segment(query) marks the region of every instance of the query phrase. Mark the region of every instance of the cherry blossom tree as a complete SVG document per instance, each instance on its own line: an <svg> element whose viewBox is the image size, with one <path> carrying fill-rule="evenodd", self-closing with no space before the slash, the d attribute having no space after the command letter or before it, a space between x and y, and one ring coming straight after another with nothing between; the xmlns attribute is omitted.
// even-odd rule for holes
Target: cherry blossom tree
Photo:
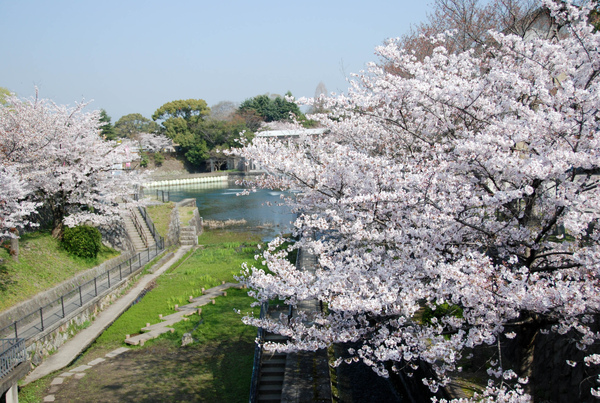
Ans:
<svg viewBox="0 0 600 403"><path fill-rule="evenodd" d="M136 173L125 173L122 169L124 165L137 157L126 146L103 140L99 135L100 114L96 112L87 113L83 111L84 103L73 108L57 105L50 101L37 98L24 100L13 96L8 98L8 105L0 105L0 179L10 192L3 192L0 208L2 230L31 224L26 215L35 207L48 208L52 215L55 235L59 236L63 225L73 226L80 223L103 224L119 219L120 204L132 202L133 186L141 181Z"/></svg>
<svg viewBox="0 0 600 403"><path fill-rule="evenodd" d="M151 133L140 133L135 137L139 140L141 149L145 151L152 152L160 152L164 149L173 145L173 141L167 137L161 134Z"/></svg>
<svg viewBox="0 0 600 403"><path fill-rule="evenodd" d="M489 401L529 401L532 370L526 348L539 332L549 331L576 341L580 349L592 348L599 338L593 323L600 310L600 252L598 171L600 164L599 108L600 36L586 21L592 5L544 2L564 34L550 39L491 33L495 41L476 51L449 52L443 35L432 39L435 51L421 60L392 42L377 49L378 54L395 66L394 73L372 63L368 71L356 75L347 94L324 100L328 114L314 117L328 130L324 135L303 137L286 143L259 137L241 150L241 155L260 164L269 173L256 182L261 187L294 190L286 200L299 215L295 223L296 246L316 254L318 265L314 272L301 270L286 260L287 250L279 249L282 239L275 239L257 258L257 265L244 267L242 279L251 289L257 303L277 298L294 307L302 300L317 299L327 308L321 313L299 313L290 321L244 317L246 322L289 337L286 344L267 343L266 348L287 351L321 349L334 343L359 342L362 347L349 351L349 360L360 359L386 377L392 369L409 371L421 361L428 363L436 377L422 380L434 391L448 382L448 373L458 369L458 362L468 349L518 337L522 362L508 369L500 359L489 371L491 382L479 398ZM592 367L600 362L599 355L591 355L581 364Z"/></svg>

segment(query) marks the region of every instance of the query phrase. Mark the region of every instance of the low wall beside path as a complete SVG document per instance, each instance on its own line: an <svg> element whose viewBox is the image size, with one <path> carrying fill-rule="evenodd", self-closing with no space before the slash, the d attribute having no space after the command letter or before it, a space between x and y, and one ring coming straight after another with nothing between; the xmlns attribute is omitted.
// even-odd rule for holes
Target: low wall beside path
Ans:
<svg viewBox="0 0 600 403"><path fill-rule="evenodd" d="M61 296L71 291L80 285L106 272L108 269L116 266L132 257L135 253L131 251L127 251L116 257L108 260L97 266L81 273L71 278L48 290L39 293L30 299L20 303L4 311L0 312L0 330L36 310L56 300Z"/></svg>

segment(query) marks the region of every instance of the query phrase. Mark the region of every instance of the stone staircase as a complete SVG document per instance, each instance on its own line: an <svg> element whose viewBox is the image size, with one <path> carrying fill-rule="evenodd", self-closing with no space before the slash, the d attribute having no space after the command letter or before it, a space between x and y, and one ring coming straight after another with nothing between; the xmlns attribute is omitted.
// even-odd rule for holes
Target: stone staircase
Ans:
<svg viewBox="0 0 600 403"><path fill-rule="evenodd" d="M127 214L123 214L123 218L126 230L133 244L136 251L141 251L146 249L149 247L154 246L155 242L153 237L145 221L137 209L130 209ZM138 225L135 225L137 221Z"/></svg>
<svg viewBox="0 0 600 403"><path fill-rule="evenodd" d="M287 357L286 353L271 352L263 349L262 354L257 391L257 402L270 403L281 402L283 391L283 387L285 376ZM264 341L272 341L278 343L284 343L288 338L277 334L272 334L267 332L264 336ZM269 312L270 317L274 315L279 316L279 312Z"/></svg>
<svg viewBox="0 0 600 403"><path fill-rule="evenodd" d="M183 246L193 246L198 245L198 238L197 231L195 226L182 226L180 234L180 244Z"/></svg>

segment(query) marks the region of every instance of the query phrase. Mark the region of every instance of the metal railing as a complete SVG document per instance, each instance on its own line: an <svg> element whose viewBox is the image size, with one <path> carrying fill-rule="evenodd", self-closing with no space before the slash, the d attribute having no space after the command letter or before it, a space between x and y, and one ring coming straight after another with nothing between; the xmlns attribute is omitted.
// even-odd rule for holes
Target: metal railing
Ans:
<svg viewBox="0 0 600 403"><path fill-rule="evenodd" d="M145 207L139 206L141 207L138 207L140 213L142 217L145 221L153 237L156 244L159 245L161 249L164 249L164 239L158 232L156 228Z"/></svg>
<svg viewBox="0 0 600 403"><path fill-rule="evenodd" d="M170 200L170 193L169 191L159 190L157 188L156 193L156 199L163 202L163 203L171 201ZM160 191L160 195L159 197L159 193Z"/></svg>
<svg viewBox="0 0 600 403"><path fill-rule="evenodd" d="M26 361L27 357L25 345L25 340L22 338L11 338L9 339L0 339L0 379L6 375L14 368L21 363Z"/></svg>
<svg viewBox="0 0 600 403"><path fill-rule="evenodd" d="M257 343L255 347L253 366L252 373L249 401L251 403L257 402L258 392L258 387L260 379L260 373L262 357L262 344L264 340L264 329L261 327L259 327L257 333ZM261 306L260 319L264 319L267 314L269 306L268 302L264 302Z"/></svg>
<svg viewBox="0 0 600 403"><path fill-rule="evenodd" d="M141 251L127 260L109 269L87 282L77 286L72 290L53 301L37 309L12 323L0 329L0 338L6 338L11 337L29 340L60 322L104 292L119 285L122 281L152 260L164 250L158 242L154 247Z"/></svg>

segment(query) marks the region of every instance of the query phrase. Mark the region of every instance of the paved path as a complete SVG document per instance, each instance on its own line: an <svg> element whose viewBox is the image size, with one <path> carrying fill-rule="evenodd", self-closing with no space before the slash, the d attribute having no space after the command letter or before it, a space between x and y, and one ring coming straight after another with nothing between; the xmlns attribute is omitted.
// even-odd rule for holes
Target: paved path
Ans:
<svg viewBox="0 0 600 403"><path fill-rule="evenodd" d="M69 339L56 353L48 357L38 366L24 379L22 384L25 385L29 383L67 366L79 355L109 326L124 312L128 309L135 300L142 292L150 282L154 280L168 269L193 247L189 246L182 246L175 252L173 257L160 268L153 273L146 274L125 294L103 311L98 314L90 326L76 334L73 338Z"/></svg>

